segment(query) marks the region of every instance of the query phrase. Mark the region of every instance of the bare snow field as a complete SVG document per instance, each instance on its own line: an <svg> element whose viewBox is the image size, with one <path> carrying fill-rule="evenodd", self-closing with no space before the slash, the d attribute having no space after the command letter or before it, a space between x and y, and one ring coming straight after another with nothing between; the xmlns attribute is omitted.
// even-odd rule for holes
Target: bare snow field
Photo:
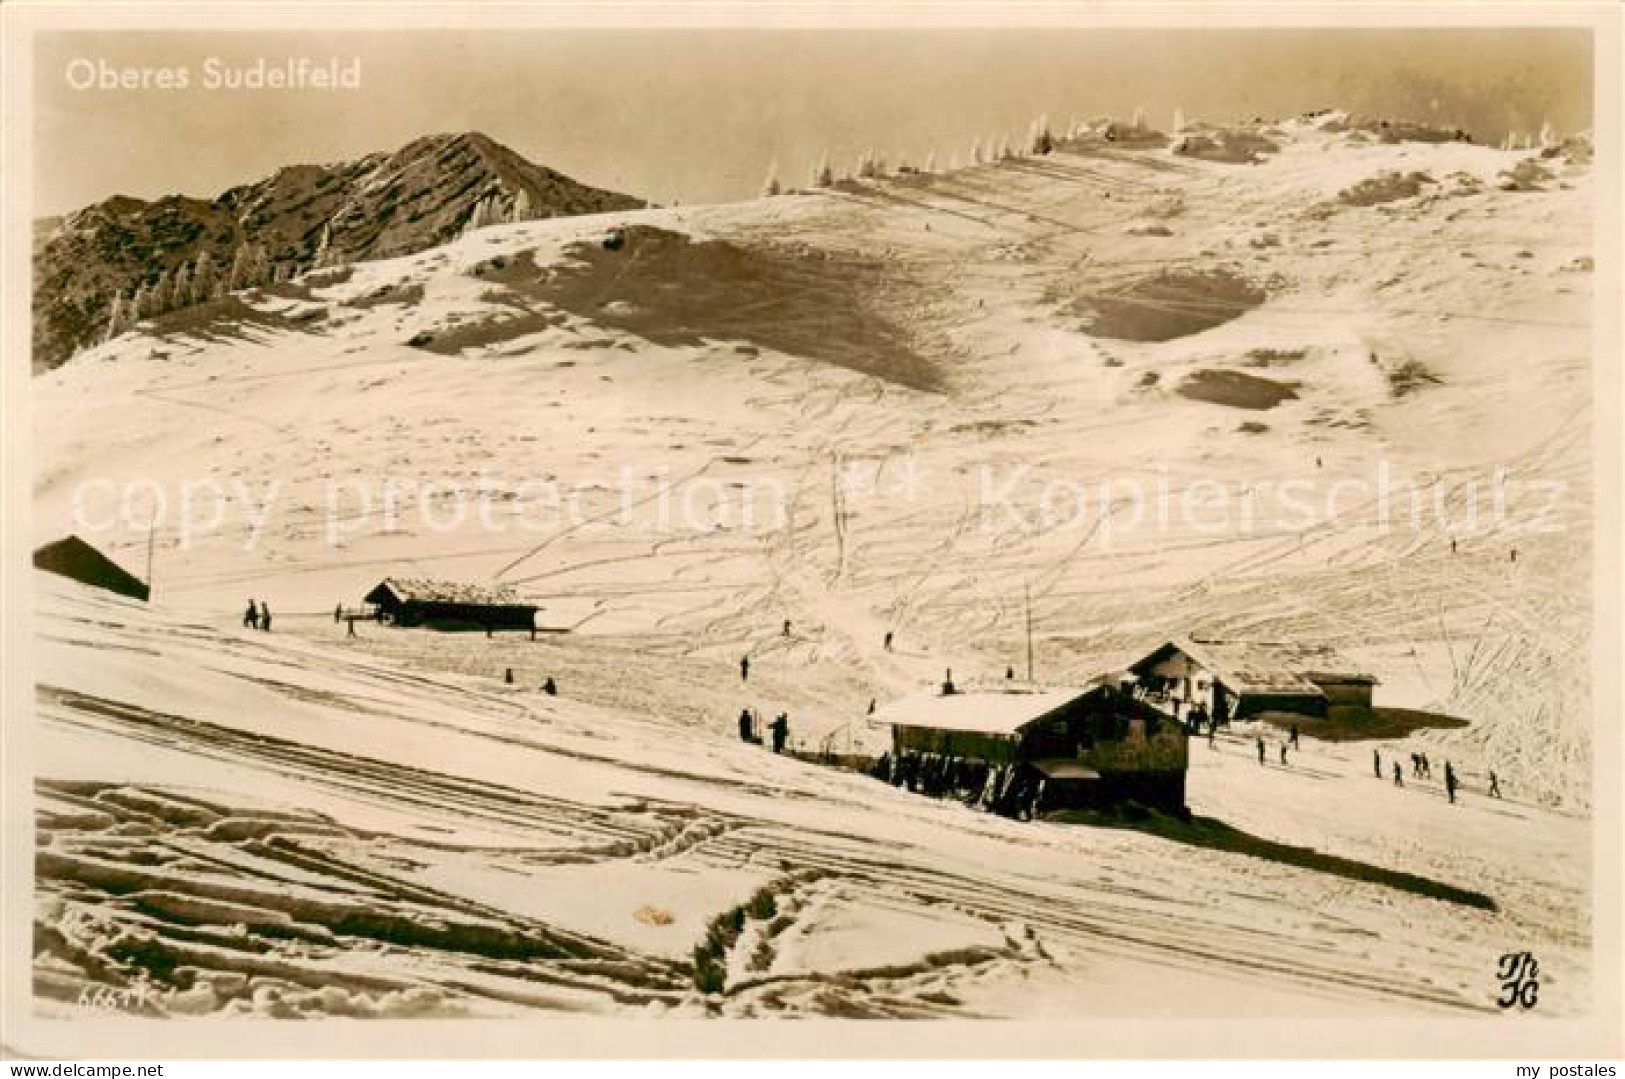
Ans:
<svg viewBox="0 0 1625 1079"><path fill-rule="evenodd" d="M533 1011L900 1017L1113 1014L1188 1016L1495 1012L1497 956L1530 949L1541 957L1541 1013L1578 1014L1590 1004L1591 172L1583 155L1365 139L1326 120L1273 125L1257 164L1080 141L1049 155L713 207L669 208L490 227L418 255L327 270L126 333L33 380L39 542L76 531L139 575L148 545L146 509L100 532L74 516L117 517L124 485L155 481L169 497L155 540L151 607L39 576L36 983L39 1009L70 1015L85 987L142 985L138 1010L173 1015L502 1015ZM1024 669L1029 592L1038 681L1073 685L1185 632L1330 643L1379 676L1378 704L1437 715L1438 724L1370 741L1305 738L1289 767L1257 764L1250 725L1190 749L1189 827L1008 821L738 742L738 710L788 711L799 750L857 752L885 745L865 709L954 674L969 683ZM332 616L389 574L503 581L536 598L549 633L492 637L362 625L353 639ZM1374 779L1371 751L1452 760L1467 789L1452 807L1436 782ZM1289 479L1343 491L1331 517L1281 525L1266 493ZM1413 522L1364 488L1380 470L1452 519ZM1166 521L1124 494L1130 480L1178 500L1202 489L1208 516ZM250 595L275 612L270 634L238 628ZM187 483L220 485L228 501L178 504ZM1490 491L1498 469L1519 488L1495 520ZM486 519L465 500L486 484ZM1491 768L1509 797L1484 796Z"/></svg>

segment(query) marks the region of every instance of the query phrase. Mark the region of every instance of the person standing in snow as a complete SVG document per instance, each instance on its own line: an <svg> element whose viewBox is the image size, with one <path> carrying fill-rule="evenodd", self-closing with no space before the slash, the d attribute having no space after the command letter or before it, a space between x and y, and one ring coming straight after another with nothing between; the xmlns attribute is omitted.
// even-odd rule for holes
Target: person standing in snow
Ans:
<svg viewBox="0 0 1625 1079"><path fill-rule="evenodd" d="M893 649L893 632L888 630L884 636L883 647L886 652L891 652Z"/></svg>
<svg viewBox="0 0 1625 1079"><path fill-rule="evenodd" d="M1297 724L1293 723L1290 728L1289 742L1292 749L1297 750L1299 747L1299 737L1300 733Z"/></svg>
<svg viewBox="0 0 1625 1079"><path fill-rule="evenodd" d="M1450 762L1446 761L1445 766L1444 780L1448 799L1451 804L1455 804L1458 781Z"/></svg>
<svg viewBox="0 0 1625 1079"><path fill-rule="evenodd" d="M1373 753L1373 767L1375 777L1381 779L1383 774L1380 752L1374 748Z"/></svg>
<svg viewBox="0 0 1625 1079"><path fill-rule="evenodd" d="M1393 764L1393 770L1392 772L1394 785L1400 787L1404 786L1402 769L1397 759Z"/></svg>
<svg viewBox="0 0 1625 1079"><path fill-rule="evenodd" d="M247 608L243 620L243 624L244 628L258 628L258 613L256 605L256 601L251 598L248 602Z"/></svg>
<svg viewBox="0 0 1625 1079"><path fill-rule="evenodd" d="M1265 744L1261 736L1256 737L1256 747L1259 765L1265 764L1266 752Z"/></svg>
<svg viewBox="0 0 1625 1079"><path fill-rule="evenodd" d="M259 621L259 629L263 631L270 631L272 617L267 604L262 600L260 604Z"/></svg>
<svg viewBox="0 0 1625 1079"><path fill-rule="evenodd" d="M557 696L557 686L553 676L547 676L540 690L546 695L553 696Z"/></svg>
<svg viewBox="0 0 1625 1079"><path fill-rule="evenodd" d="M787 742L789 731L788 714L781 712L775 719L771 727L773 742L773 752L777 754L782 753Z"/></svg>
<svg viewBox="0 0 1625 1079"><path fill-rule="evenodd" d="M740 664L741 681L748 681L750 667L750 663L748 655L741 657Z"/></svg>
<svg viewBox="0 0 1625 1079"><path fill-rule="evenodd" d="M754 741L754 720L749 709L745 708L741 711L738 721L740 738L744 742L750 743Z"/></svg>
<svg viewBox="0 0 1625 1079"><path fill-rule="evenodd" d="M1280 763L1283 767L1287 766L1288 760L1288 744L1282 743L1279 748L1279 753Z"/></svg>
<svg viewBox="0 0 1625 1079"><path fill-rule="evenodd" d="M1489 788L1488 792L1491 798L1500 799L1502 796L1497 775L1492 769L1489 773Z"/></svg>

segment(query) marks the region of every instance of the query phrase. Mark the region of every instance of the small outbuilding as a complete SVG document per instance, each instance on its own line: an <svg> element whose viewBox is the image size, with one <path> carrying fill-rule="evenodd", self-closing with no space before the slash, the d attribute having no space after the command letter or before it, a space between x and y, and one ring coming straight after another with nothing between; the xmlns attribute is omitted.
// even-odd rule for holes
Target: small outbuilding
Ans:
<svg viewBox="0 0 1625 1079"><path fill-rule="evenodd" d="M872 719L892 727L892 756L900 762L908 755L926 755L957 761L970 760L1013 772L1012 785L1026 784L1039 791L1034 809L1101 808L1133 802L1175 813L1183 813L1188 759L1186 729L1160 710L1104 681L1083 688L1043 689L1008 688L994 691L932 692L895 702L878 711Z"/></svg>
<svg viewBox="0 0 1625 1079"><path fill-rule="evenodd" d="M86 584L145 602L150 599L150 586L125 570L76 535L69 536L42 546L33 553L34 567Z"/></svg>
<svg viewBox="0 0 1625 1079"><path fill-rule="evenodd" d="M1311 718L1347 719L1369 716L1377 677L1363 672L1329 646L1296 642L1265 642L1186 637L1164 643L1128 668L1136 678L1136 696L1166 709L1176 718L1188 721L1194 709L1221 723L1269 711Z"/></svg>
<svg viewBox="0 0 1625 1079"><path fill-rule="evenodd" d="M422 578L389 577L385 579L364 597L373 606L379 619L400 626L429 626L442 629L522 630L534 633L538 605L527 602L511 586L481 585Z"/></svg>

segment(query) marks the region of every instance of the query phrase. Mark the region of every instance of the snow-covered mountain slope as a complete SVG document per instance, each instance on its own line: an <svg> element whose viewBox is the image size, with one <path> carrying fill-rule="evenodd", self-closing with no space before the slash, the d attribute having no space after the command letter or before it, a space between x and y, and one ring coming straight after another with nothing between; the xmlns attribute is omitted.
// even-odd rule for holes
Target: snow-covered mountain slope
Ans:
<svg viewBox="0 0 1625 1079"><path fill-rule="evenodd" d="M140 568L150 519L125 485L155 479L167 494L154 568L162 601L234 612L251 593L290 613L331 611L391 571L511 582L536 595L552 621L727 665L748 649L830 697L821 725L957 667L967 678L1024 662L1024 585L1030 588L1041 679L1060 682L1090 674L1171 632L1305 636L1339 645L1385 680L1379 701L1471 716L1467 740L1545 795L1585 804L1590 501L1589 174L1558 156L1537 191L1500 191L1496 178L1534 155L1460 144L1351 144L1349 135L1296 125L1261 165L1210 164L1159 151L1094 149L726 207L651 211L487 228L443 248L243 297L240 319L149 326L37 380L40 539L75 529L75 493L106 546ZM1417 195L1356 207L1337 195L1392 173L1428 175ZM203 486L181 507L183 482L223 485L223 503ZM600 246L615 227L630 229L620 251ZM898 654L877 648L886 628L898 633ZM1496 520L1499 469L1511 483ZM1297 513L1284 483L1308 490Z"/></svg>
<svg viewBox="0 0 1625 1079"><path fill-rule="evenodd" d="M235 288L280 281L314 267L341 261L398 255L442 244L472 225L631 208L642 202L629 196L594 188L534 163L477 131L424 136L393 152L377 152L349 162L291 165L262 180L232 188L209 200L176 195L150 201L118 195L70 214L36 223L34 242L34 367L41 371L66 361L77 349L104 340L117 304L129 322L139 294L144 315L209 303L217 286Z"/></svg>
<svg viewBox="0 0 1625 1079"><path fill-rule="evenodd" d="M650 210L490 227L417 255L323 271L198 317L154 321L35 379L38 539L76 531L140 573L152 518L138 485L163 490L150 614L56 588L41 593L42 708L59 750L40 774L56 848L115 862L127 815L237 860L256 821L291 812L335 861L298 870L384 892L399 917L481 929L348 931L339 899L269 951L376 970L365 941L402 941L424 972L368 986L362 1009L530 1002L546 981L549 1007L700 1006L689 965L706 923L767 887L797 917L774 933L751 916L724 956L732 986L785 976L710 1002L723 1010L1031 1014L1017 970L1057 1009L1106 996L1143 1008L1163 966L1208 986L1171 1010L1212 1008L1236 978L1264 1011L1302 1007L1303 969L1337 1002L1487 1004L1495 953L1516 932L1540 942L1554 1007L1582 1007L1590 770L1591 176L1583 154L1377 140L1333 124L1295 122L1248 133L1254 164L1083 138L1047 155L723 206ZM1306 742L1300 769L1258 768L1243 741L1193 747L1191 807L1247 837L1191 843L1056 824L1018 826L892 793L878 783L770 756L729 738L741 706L792 715L793 742L811 751L874 745L866 707L942 678L973 682L1025 669L1029 614L1039 681L1074 684L1182 632L1331 643L1379 677L1378 703L1465 718L1375 747L1452 759L1471 791L1464 807L1369 779L1371 743ZM505 581L534 596L554 633L530 640L362 628L352 640L332 615L388 574ZM42 886L53 924L85 900L83 870L53 861ZM312 791L351 787L353 772L373 787L424 789L421 805L341 804ZM180 894L268 909L224 882L176 885ZM206 804L202 815L125 806L176 789ZM277 612L270 637L235 629L250 595ZM1333 872L1270 844L1300 845L1365 866ZM1439 885L1485 893L1496 913L1437 897ZM952 963L880 948L927 941ZM1492 768L1511 801L1480 804ZM638 860L672 844L677 866ZM844 963L889 973L839 980ZM531 699L549 675L563 696Z"/></svg>
<svg viewBox="0 0 1625 1079"><path fill-rule="evenodd" d="M435 673L286 633L222 628L41 577L36 983L44 1008L71 1010L88 986L131 987L131 970L149 973L126 998L154 1014L493 1015L530 1009L854 1016L1326 1015L1494 1012L1496 958L1511 939L1539 952L1542 1013L1569 1014L1587 1007L1586 824L1524 803L1471 797L1451 808L1433 783L1400 790L1367 774L1367 746L1306 743L1290 768L1260 768L1243 736L1192 746L1192 806L1200 822L1179 841L1128 830L1010 821L631 711L576 700L567 677L557 698L476 676ZM652 674L640 656L611 652L628 678Z"/></svg>

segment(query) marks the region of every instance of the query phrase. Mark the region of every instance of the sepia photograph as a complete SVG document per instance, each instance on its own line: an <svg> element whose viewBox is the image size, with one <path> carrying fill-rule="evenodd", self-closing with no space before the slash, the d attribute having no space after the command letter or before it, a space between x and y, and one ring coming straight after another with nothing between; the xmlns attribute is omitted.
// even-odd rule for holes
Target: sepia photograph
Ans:
<svg viewBox="0 0 1625 1079"><path fill-rule="evenodd" d="M23 4L5 10L5 165L4 1000L0 1054L43 1059L350 1056L1618 1058L1621 1051L1619 9L1599 4L1229 8L1217 5L225 5L196 8Z"/></svg>

